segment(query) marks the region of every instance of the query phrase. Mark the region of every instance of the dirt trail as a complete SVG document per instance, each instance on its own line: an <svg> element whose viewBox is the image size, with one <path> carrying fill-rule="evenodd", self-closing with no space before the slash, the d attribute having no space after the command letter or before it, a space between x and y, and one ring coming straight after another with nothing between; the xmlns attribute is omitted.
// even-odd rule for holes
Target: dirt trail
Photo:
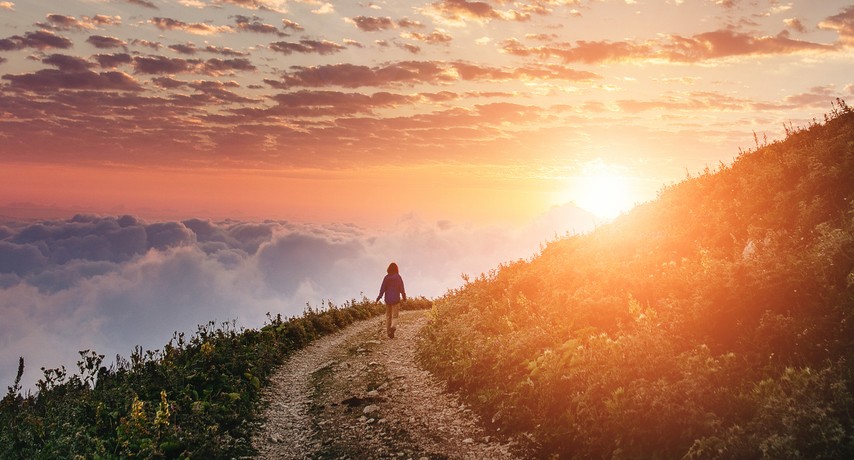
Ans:
<svg viewBox="0 0 854 460"><path fill-rule="evenodd" d="M415 363L415 349L418 333L427 320L424 312L402 312L395 339L384 338L383 318L375 318L357 323L335 334L323 338L295 354L277 371L265 393L269 406L265 414L267 421L253 442L263 459L512 459L526 457L518 443L500 440L484 429L477 416L452 394L445 391L442 383Z"/></svg>

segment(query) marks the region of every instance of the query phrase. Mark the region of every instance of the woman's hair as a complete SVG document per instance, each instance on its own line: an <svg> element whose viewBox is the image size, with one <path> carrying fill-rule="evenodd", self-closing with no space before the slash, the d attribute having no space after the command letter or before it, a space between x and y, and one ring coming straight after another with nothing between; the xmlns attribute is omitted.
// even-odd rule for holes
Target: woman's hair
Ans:
<svg viewBox="0 0 854 460"><path fill-rule="evenodd" d="M397 274L400 272L396 263L392 262L388 267L387 269L387 273L390 274Z"/></svg>

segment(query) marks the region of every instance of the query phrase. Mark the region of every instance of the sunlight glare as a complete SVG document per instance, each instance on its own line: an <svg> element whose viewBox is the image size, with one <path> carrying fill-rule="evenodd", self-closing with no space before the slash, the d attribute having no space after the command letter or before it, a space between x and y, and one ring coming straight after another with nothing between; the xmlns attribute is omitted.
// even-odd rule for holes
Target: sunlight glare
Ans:
<svg viewBox="0 0 854 460"><path fill-rule="evenodd" d="M621 213L633 207L634 198L628 178L615 167L599 162L586 165L580 177L575 178L570 195L578 206L600 217L610 219L616 217Z"/></svg>

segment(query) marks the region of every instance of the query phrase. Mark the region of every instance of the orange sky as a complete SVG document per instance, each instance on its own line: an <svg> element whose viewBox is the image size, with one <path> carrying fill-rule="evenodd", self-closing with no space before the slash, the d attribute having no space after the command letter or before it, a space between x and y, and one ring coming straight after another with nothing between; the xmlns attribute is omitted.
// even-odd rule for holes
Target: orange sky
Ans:
<svg viewBox="0 0 854 460"><path fill-rule="evenodd" d="M739 148L753 148L753 133L779 140L785 122L800 126L830 110L832 100L854 95L854 6L847 1L707 0L539 0L532 2L446 0L354 3L313 0L83 0L62 2L0 1L0 215L25 216L78 213L131 213L153 218L226 217L388 225L409 212L426 218L484 222L524 221L568 200L606 216L653 198L662 185L735 158Z"/></svg>

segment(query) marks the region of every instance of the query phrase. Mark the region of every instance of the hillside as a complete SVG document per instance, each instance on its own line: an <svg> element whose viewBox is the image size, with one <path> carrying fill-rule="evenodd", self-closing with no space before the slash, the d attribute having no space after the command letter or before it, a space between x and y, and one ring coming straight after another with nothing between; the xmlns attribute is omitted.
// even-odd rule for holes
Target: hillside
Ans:
<svg viewBox="0 0 854 460"><path fill-rule="evenodd" d="M419 354L422 363L465 395L478 412L503 432L532 434L542 458L854 458L854 368L854 116L854 112L842 102L824 122L789 131L787 138L741 154L730 166L723 165L660 191L659 197L593 232L551 242L533 260L508 263L437 300Z"/></svg>

